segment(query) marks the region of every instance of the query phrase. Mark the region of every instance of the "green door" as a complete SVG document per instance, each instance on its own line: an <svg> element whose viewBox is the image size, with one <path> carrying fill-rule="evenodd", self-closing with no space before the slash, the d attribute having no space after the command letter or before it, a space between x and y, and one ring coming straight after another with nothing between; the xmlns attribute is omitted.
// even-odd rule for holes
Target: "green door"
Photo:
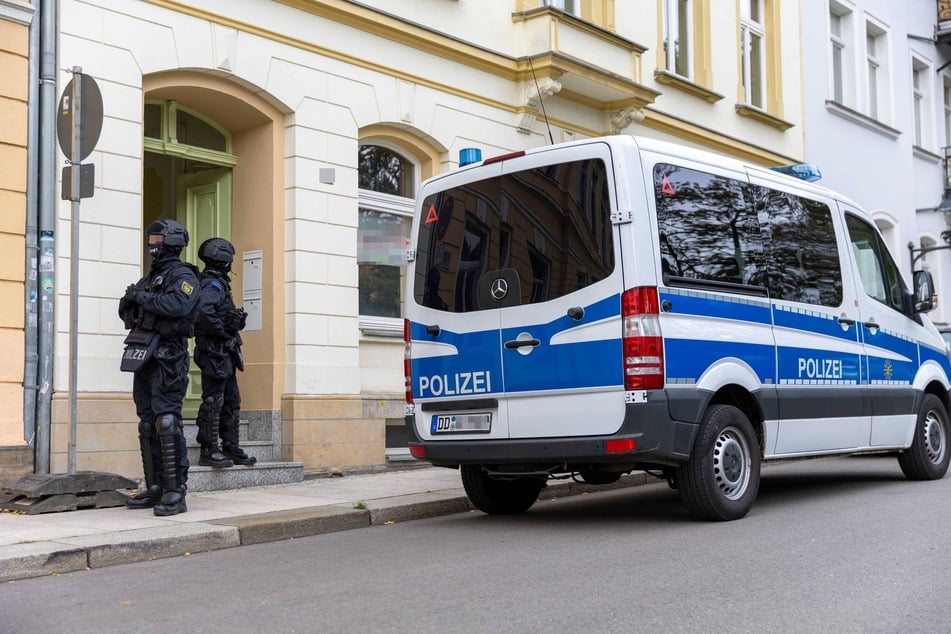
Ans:
<svg viewBox="0 0 951 634"><path fill-rule="evenodd" d="M219 237L231 240L232 173L230 168L217 168L202 171L197 173L180 175L177 180L177 218L187 229L190 237L189 244L183 254L183 259L194 264L202 270L203 266L197 255L200 244L208 238ZM201 395L200 372L192 359L189 375L189 385L183 408L183 419L194 419L197 414ZM193 352L193 342L190 342L190 351Z"/></svg>

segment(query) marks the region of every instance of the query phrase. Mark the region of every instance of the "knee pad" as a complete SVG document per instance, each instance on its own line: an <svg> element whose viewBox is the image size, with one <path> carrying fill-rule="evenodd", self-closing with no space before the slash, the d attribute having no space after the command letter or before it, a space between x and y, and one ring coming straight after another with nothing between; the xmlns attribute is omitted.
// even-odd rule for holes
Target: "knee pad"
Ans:
<svg viewBox="0 0 951 634"><path fill-rule="evenodd" d="M164 414L157 417L155 423L157 431L159 435L169 435L175 433L178 420L174 414Z"/></svg>
<svg viewBox="0 0 951 634"><path fill-rule="evenodd" d="M206 396L203 400L204 404L210 407L220 408L224 400L224 396L222 392Z"/></svg>
<svg viewBox="0 0 951 634"><path fill-rule="evenodd" d="M153 424L147 421L140 420L138 427L138 433L140 437L148 437L152 435L153 429Z"/></svg>

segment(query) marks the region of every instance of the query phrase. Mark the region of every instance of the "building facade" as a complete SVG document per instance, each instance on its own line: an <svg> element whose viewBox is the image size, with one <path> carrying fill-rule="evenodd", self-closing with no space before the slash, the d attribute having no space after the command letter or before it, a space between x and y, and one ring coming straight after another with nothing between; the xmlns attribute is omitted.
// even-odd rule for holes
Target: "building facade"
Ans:
<svg viewBox="0 0 951 634"><path fill-rule="evenodd" d="M951 250L930 248L948 244L940 235L949 228L947 215L939 210L947 184L946 149L951 143L951 57L938 39L939 5L933 0L915 0L899 4L882 0L827 0L802 3L802 22L817 27L803 30L803 67L810 70L804 74L804 121L806 158L820 167L825 185L847 195L871 212L908 280L913 267L931 270L938 288L939 306L930 316L939 326L951 322L951 271Z"/></svg>
<svg viewBox="0 0 951 634"><path fill-rule="evenodd" d="M283 459L302 462L306 468L378 464L403 456L403 403L402 280L413 197L420 180L458 166L460 149L479 148L485 157L561 141L618 133L639 134L699 146L766 165L802 161L804 148L799 3L779 0L499 0L372 0L260 0L238 3L161 0L60 0L59 87L65 86L74 65L95 78L102 92L104 116L101 138L88 160L95 164L95 195L82 201L79 279L78 467L136 476L140 471L130 379L117 368L124 332L116 313L118 296L143 272L143 228L157 217L176 217L193 236L187 259L205 236L222 235L236 244L235 300L250 312L245 338L246 371L239 377L245 417L273 428ZM50 471L66 470L69 431L68 384L69 202L60 202L56 222L54 393L50 417ZM191 395L185 415L198 405Z"/></svg>
<svg viewBox="0 0 951 634"><path fill-rule="evenodd" d="M0 87L0 346L4 359L0 367L0 478L33 472L32 454L24 426L24 361L26 353L25 323L31 316L35 320L35 301L30 311L26 311L25 276L27 258L35 258L35 252L27 252L25 245L27 209L27 161L30 24L34 15L31 3L19 0L0 0Z"/></svg>

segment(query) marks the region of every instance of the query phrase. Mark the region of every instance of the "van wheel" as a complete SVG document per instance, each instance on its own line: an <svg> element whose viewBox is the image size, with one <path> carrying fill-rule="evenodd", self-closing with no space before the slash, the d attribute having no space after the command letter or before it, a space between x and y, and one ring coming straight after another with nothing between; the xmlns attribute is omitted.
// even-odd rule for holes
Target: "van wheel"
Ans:
<svg viewBox="0 0 951 634"><path fill-rule="evenodd" d="M682 498L691 511L699 518L709 520L735 520L746 515L756 499L760 480L760 458L755 433L749 420L738 408L727 405L713 405L705 412L690 458L678 468L676 479Z"/></svg>
<svg viewBox="0 0 951 634"><path fill-rule="evenodd" d="M464 488L469 499L476 508L488 514L499 515L519 514L527 510L536 502L545 481L538 478L520 478L509 480L494 479L489 477L481 465L461 465L460 470Z"/></svg>
<svg viewBox="0 0 951 634"><path fill-rule="evenodd" d="M951 426L946 409L940 399L932 394L925 394L918 417L913 441L910 447L898 454L899 465L907 478L914 480L932 480L942 478L947 472L951 458L948 445Z"/></svg>

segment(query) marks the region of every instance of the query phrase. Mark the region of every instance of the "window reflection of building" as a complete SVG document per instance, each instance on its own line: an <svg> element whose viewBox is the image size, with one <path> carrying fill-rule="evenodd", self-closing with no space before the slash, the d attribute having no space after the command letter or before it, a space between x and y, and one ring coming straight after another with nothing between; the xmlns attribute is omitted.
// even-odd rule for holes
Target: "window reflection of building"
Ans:
<svg viewBox="0 0 951 634"><path fill-rule="evenodd" d="M518 301L523 304L545 301L565 295L608 276L613 269L614 251L610 217L607 173L602 162L590 160L541 167L514 173L448 190L423 201L423 210L436 209L441 222L423 223L419 244L416 275L427 281L432 267L440 271L438 293L421 289L417 301L435 307L434 303L452 300L448 310L460 312L490 308L478 305L478 291L483 275L503 269L514 269L518 275ZM438 210L445 207L447 199L451 199L453 211L449 219Z"/></svg>

